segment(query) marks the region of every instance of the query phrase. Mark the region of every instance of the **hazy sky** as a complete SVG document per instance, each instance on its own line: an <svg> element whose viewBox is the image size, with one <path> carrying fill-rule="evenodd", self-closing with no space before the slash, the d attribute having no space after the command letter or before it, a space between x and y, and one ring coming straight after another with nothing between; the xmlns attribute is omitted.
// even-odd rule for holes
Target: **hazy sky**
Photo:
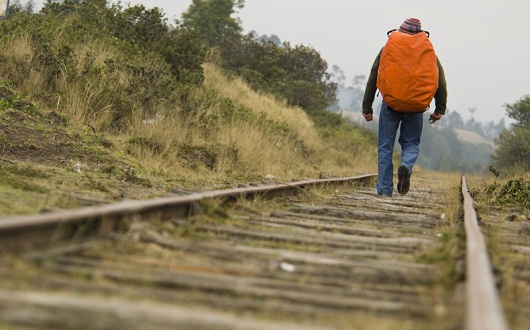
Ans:
<svg viewBox="0 0 530 330"><path fill-rule="evenodd" d="M471 118L468 108L475 107L474 119L483 122L493 120L497 122L505 116L504 103L514 103L530 91L530 0L430 0L426 1L410 0L329 0L246 0L245 7L235 16L240 17L245 33L255 30L260 35L276 34L282 41L311 46L328 62L328 66L338 65L344 72L349 83L355 75L368 75L375 56L387 40L386 31L398 27L407 17L415 17L421 20L423 29L430 31L432 42L445 70L448 87L448 111L457 111L466 119ZM156 6L162 8L169 19L179 19L183 11L187 10L192 0L129 0L121 3L142 4L149 8ZM38 8L43 1L36 1Z"/></svg>

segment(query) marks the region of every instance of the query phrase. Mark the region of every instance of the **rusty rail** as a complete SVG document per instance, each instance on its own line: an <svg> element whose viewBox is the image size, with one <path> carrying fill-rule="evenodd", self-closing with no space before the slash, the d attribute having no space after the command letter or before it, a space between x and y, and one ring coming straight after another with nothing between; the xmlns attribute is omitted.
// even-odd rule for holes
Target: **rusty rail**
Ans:
<svg viewBox="0 0 530 330"><path fill-rule="evenodd" d="M469 330L503 330L507 329L507 324L505 319L503 313L496 288L484 239L479 228L476 213L473 207L473 201L468 191L465 177L462 177L462 192L464 200L464 223L466 235L466 311L465 329Z"/></svg>
<svg viewBox="0 0 530 330"><path fill-rule="evenodd" d="M249 197L257 195L291 194L306 187L330 184L335 184L367 180L378 175L372 174L350 177L326 179L317 179L252 187L237 188L204 192L181 196L171 196L142 201L125 201L113 204L31 215L0 218L0 251L14 251L18 252L45 248L65 242L75 240L79 241L88 237L98 236L125 228L132 221L155 216L162 219L184 218L197 212L201 201L207 199Z"/></svg>

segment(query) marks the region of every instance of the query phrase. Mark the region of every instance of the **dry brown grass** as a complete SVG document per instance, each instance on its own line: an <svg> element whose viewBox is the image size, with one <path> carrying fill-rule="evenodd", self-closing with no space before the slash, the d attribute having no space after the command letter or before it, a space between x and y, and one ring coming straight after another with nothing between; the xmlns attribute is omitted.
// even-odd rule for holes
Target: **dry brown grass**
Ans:
<svg viewBox="0 0 530 330"><path fill-rule="evenodd" d="M145 110L140 108L134 110L127 130L121 137L122 142L140 136L157 142L162 148L161 153L155 154L148 151L137 149L134 154L144 167L152 169L155 173L165 173L170 176L193 182L213 182L237 180L258 180L272 174L276 181L288 181L305 177L317 177L322 173L331 176L349 176L365 173L374 173L376 157L375 147L367 147L365 139L359 138L358 145L347 145L337 148L332 148L324 142L308 115L302 109L295 107L288 107L268 96L254 92L240 79L228 79L218 68L211 64L204 64L206 89L198 88L193 95L196 113L208 115L217 115L222 107L221 101L207 102L205 96L207 89L216 90L220 95L248 108L259 118L287 126L288 131L283 134L275 134L263 129L263 123L251 122L238 118L228 121L220 121L220 126L204 131L198 130L193 118L183 120L182 110L177 107L170 109L158 109L155 116L148 116ZM194 168L187 167L178 156L178 150L183 144L198 147L210 148L214 145L221 145L226 150L232 150L236 153L224 152L219 153L214 171L202 167Z"/></svg>
<svg viewBox="0 0 530 330"><path fill-rule="evenodd" d="M230 99L251 109L257 116L261 115L269 119L287 124L309 148L319 150L322 146L322 142L309 116L300 107L289 107L273 99L271 96L258 93L254 91L245 83L239 78L228 79L219 68L212 64L207 63L203 65L205 73L205 85L218 91L221 95Z"/></svg>
<svg viewBox="0 0 530 330"><path fill-rule="evenodd" d="M26 69L31 67L30 63L33 59L34 53L28 35L21 35L16 38L8 41L0 50L0 54L5 57L5 60L0 67L0 71L1 75L15 81L17 88L26 92L30 98L35 95L35 91L41 90L44 84L44 80L41 73L38 70ZM20 72L20 68L26 68L25 72Z"/></svg>
<svg viewBox="0 0 530 330"><path fill-rule="evenodd" d="M56 111L63 113L68 117L71 125L79 128L84 127L87 122L98 131L102 131L108 126L112 119L112 117L110 105L103 105L99 104L99 97L103 91L100 86L95 82L81 85L79 82L71 83L63 80L62 86L65 93L58 98ZM99 110L94 111L95 108Z"/></svg>
<svg viewBox="0 0 530 330"><path fill-rule="evenodd" d="M230 99L251 109L255 114L287 125L303 143L303 147L308 149L311 153L304 155L298 155L300 146L288 145L293 142L281 137L271 140L261 136L256 132L248 134L246 129L240 130L232 130L230 139L234 141L245 150L249 152L248 157L249 163L266 165L262 172L272 174L285 179L300 176L315 176L321 174L332 176L349 176L364 173L374 173L377 157L375 147L367 146L365 138L359 137L357 145L341 145L337 147L340 141L333 141L335 148L328 145L321 137L308 115L300 107L289 107L269 96L255 92L239 78L227 78L218 67L211 64L204 64L206 78L205 85L218 91L221 95ZM244 133L238 137L239 132Z"/></svg>
<svg viewBox="0 0 530 330"><path fill-rule="evenodd" d="M236 120L229 123L225 123L217 130L209 133L210 137L206 139L191 121L183 120L179 109L175 108L170 111L164 110L159 111L164 114L150 121L145 121L145 115L141 109L136 109L124 138L129 139L140 136L159 142L162 147L162 152L158 155L147 153L135 155L141 159L145 167L154 168L179 176L185 173L185 177L193 181L212 180L221 180L226 179L232 175L238 177L263 177L269 174L273 175L279 180L285 180L302 175L315 174L310 160L304 160L299 153L294 152L295 146L289 144L289 139L285 137L271 137L257 125L241 120ZM212 141L231 150L237 150L237 159L231 154L220 154L215 171L208 171L203 168L198 168L191 170L182 165L177 152L180 145L184 144L199 147L211 147ZM198 109L198 111L216 111L213 109Z"/></svg>
<svg viewBox="0 0 530 330"><path fill-rule="evenodd" d="M73 50L74 56L77 60L76 65L73 69L80 78L76 80L67 79L65 74L60 77L58 81L59 89L63 91L62 95L59 95L57 100L56 111L64 113L68 116L70 124L76 127L85 128L87 122L98 131L105 131L110 125L113 119L112 112L112 107L108 103L105 97L106 80L110 80L117 84L123 84L127 79L122 72L117 71L110 74L105 72L96 77L92 76L88 79L84 78L83 72L85 63L92 62L95 67L104 68L106 61L119 61L119 54L115 51L100 43L95 41L78 46Z"/></svg>
<svg viewBox="0 0 530 330"><path fill-rule="evenodd" d="M25 77L13 82L18 90L28 92L26 98L36 102L40 112L56 112L66 116L69 125L78 130L90 131L89 126L95 129L96 133L111 141L118 148L114 150L122 156L133 157L149 179L160 175L180 182L184 185L213 186L224 185L228 182L243 182L263 180L270 175L278 182L307 177L315 178L322 174L329 176L351 176L363 173L374 173L376 162L375 146L367 146L367 138L355 132L348 139L336 138L347 142L324 140L308 115L300 107L289 107L269 96L255 92L239 78L228 78L216 65L204 63L205 84L193 92L190 97L195 115L186 114L176 105L172 106L165 102L153 105L148 109L134 103L122 129L118 132L109 130L115 118L114 111L109 104L105 89L109 81L116 85L127 84L128 78L123 71L108 72L104 70L106 61L119 61L121 56L118 51L95 41L73 48L75 66L68 69L76 72L64 72L56 78L60 95L47 95L43 76L36 70L29 70ZM4 79L12 79L12 72L31 66L31 60L35 53L28 36L23 35L11 41L0 53L8 59L8 63L0 72ZM242 106L253 114L253 120L237 117L219 120L223 115L223 98L229 99L237 106ZM186 148L212 154L215 159L214 165L195 163L181 157ZM83 70L88 62L94 67L103 68L101 75L86 75ZM157 146L156 150L145 148L140 144L134 145L130 140L143 139ZM47 104L54 104L44 109L38 105L39 99L45 99ZM217 92L217 97L210 97L212 89ZM160 65L155 63L145 63L145 65Z"/></svg>
<svg viewBox="0 0 530 330"><path fill-rule="evenodd" d="M440 211L444 213L449 222L450 227L454 228L460 225L459 224L461 213L461 205L460 201L461 191L461 176L459 173L441 172L436 172L420 169L415 173L425 176L432 176L438 179L430 188L438 190L441 196L441 204L443 207Z"/></svg>

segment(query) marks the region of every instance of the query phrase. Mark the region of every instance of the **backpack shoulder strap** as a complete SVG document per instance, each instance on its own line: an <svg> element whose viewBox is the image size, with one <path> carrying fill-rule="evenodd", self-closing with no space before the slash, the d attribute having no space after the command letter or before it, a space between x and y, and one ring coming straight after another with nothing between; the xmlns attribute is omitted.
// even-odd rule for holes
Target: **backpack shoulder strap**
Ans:
<svg viewBox="0 0 530 330"><path fill-rule="evenodd" d="M387 32L387 36L389 37L391 33L396 31L399 29L393 29ZM427 37L430 37L430 32L425 30L423 30L421 31L427 34Z"/></svg>
<svg viewBox="0 0 530 330"><path fill-rule="evenodd" d="M387 36L389 37L391 33L397 31L397 29L393 29L387 32Z"/></svg>

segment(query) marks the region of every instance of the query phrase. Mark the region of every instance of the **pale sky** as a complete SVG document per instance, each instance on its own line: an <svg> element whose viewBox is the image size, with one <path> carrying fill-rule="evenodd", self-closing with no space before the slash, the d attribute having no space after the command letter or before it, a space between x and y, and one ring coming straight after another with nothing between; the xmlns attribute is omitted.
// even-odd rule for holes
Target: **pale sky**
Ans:
<svg viewBox="0 0 530 330"><path fill-rule="evenodd" d="M240 17L245 33L255 30L260 35L276 34L282 41L288 41L293 45L304 44L318 51L331 69L333 65L338 65L344 72L349 83L355 75L368 75L375 56L387 40L386 32L399 26L406 18L415 17L421 20L423 29L430 31L432 42L445 71L448 87L448 110L458 111L465 120L470 118L469 108L476 107L475 119L482 122L493 121L497 122L507 115L503 104L514 103L530 91L530 0L429 0L425 1L411 0L329 0L246 0L244 8L234 16ZM142 3L148 8L156 6L163 9L169 19L180 19L182 13L188 9L192 0L130 0L121 2L133 5ZM36 1L37 7L44 1Z"/></svg>

